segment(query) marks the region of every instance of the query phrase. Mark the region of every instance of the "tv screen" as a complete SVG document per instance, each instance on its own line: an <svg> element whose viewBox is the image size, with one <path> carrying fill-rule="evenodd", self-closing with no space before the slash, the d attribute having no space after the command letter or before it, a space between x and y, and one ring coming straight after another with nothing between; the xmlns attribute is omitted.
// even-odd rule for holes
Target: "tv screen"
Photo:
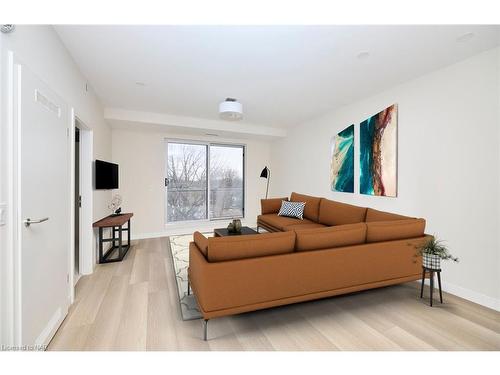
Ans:
<svg viewBox="0 0 500 375"><path fill-rule="evenodd" d="M118 189L118 166L119 165L99 160L95 160L95 179L96 189Z"/></svg>

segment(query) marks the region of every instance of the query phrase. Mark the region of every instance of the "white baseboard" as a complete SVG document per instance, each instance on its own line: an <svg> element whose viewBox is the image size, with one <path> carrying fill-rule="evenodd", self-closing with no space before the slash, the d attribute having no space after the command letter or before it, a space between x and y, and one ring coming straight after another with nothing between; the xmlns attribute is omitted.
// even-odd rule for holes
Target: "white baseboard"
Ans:
<svg viewBox="0 0 500 375"><path fill-rule="evenodd" d="M462 287L457 285L442 282L443 290L449 293L460 297L489 308L500 312L500 300L494 298Z"/></svg>
<svg viewBox="0 0 500 375"><path fill-rule="evenodd" d="M483 306L500 312L500 300L494 298L472 290L450 283L446 282L442 282L442 289L443 291ZM429 281L427 278L425 284L429 286ZM435 279L435 287L437 287L437 282ZM417 282L420 283L420 281Z"/></svg>

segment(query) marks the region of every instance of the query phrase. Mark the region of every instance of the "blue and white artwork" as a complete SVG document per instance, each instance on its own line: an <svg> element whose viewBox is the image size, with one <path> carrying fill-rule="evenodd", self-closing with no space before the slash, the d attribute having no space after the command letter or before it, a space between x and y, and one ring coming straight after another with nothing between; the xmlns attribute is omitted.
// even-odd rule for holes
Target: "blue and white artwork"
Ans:
<svg viewBox="0 0 500 375"><path fill-rule="evenodd" d="M331 191L354 193L354 125L351 125L333 137L331 143L331 157L330 180Z"/></svg>

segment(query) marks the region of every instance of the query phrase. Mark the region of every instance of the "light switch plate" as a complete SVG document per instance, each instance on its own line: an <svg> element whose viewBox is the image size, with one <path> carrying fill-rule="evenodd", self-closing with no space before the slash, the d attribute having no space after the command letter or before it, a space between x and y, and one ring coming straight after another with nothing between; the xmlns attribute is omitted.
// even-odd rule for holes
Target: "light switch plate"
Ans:
<svg viewBox="0 0 500 375"><path fill-rule="evenodd" d="M6 216L7 204L5 203L0 203L0 226L4 226L6 224L5 219L6 221Z"/></svg>

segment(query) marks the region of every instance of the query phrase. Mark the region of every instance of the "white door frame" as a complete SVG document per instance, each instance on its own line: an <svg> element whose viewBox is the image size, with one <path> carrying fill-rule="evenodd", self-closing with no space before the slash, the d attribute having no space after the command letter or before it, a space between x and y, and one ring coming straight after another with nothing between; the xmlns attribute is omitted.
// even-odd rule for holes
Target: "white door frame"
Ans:
<svg viewBox="0 0 500 375"><path fill-rule="evenodd" d="M4 92L6 97L2 99L5 123L4 129L7 141L6 159L6 176L7 182L6 201L7 205L6 224L6 247L2 255L2 291L4 310L2 325L2 344L13 347L21 344L22 321L21 314L21 274L20 243L19 238L21 231L21 219L19 215L18 201L20 197L20 191L18 161L20 157L20 128L17 123L19 116L14 107L14 94L20 90L15 90L14 73L16 67L14 51L6 51L7 61L1 61L7 64L3 69L6 90ZM71 173L74 173L74 109L70 107L72 119L68 125L71 132L73 129L73 136L67 138L70 143L70 152L73 156L68 161L68 167ZM69 247L69 259L73 259L74 255L73 233L68 233ZM68 296L73 303L74 291L71 281L68 285ZM70 262L68 266L68 273L72 279L74 262ZM74 211L74 207L70 203L70 215ZM70 195L70 199L74 197L74 188ZM73 221L75 216L70 216ZM93 203L90 198L90 205Z"/></svg>
<svg viewBox="0 0 500 375"><path fill-rule="evenodd" d="M6 180L4 194L6 206L5 223L3 230L5 237L1 239L5 245L4 251L0 254L1 258L2 308L2 335L1 340L2 344L12 347L16 344L16 334L18 330L19 321L17 318L19 315L16 309L16 267L14 247L16 246L16 231L17 211L15 205L15 152L15 144L17 140L14 125L13 87L14 67L14 54L10 51L5 51L5 56L2 48L0 54L2 71L0 71L3 89L1 101L2 109L2 137L5 137L5 148L4 153L6 160L4 173L2 177ZM4 36L0 35L0 41Z"/></svg>
<svg viewBox="0 0 500 375"><path fill-rule="evenodd" d="M71 180L70 203L71 210L70 215L71 221L70 240L70 285L74 286L74 241L75 213L74 209L75 205L75 157L75 130L77 123L80 130L80 171L79 175L80 187L79 189L82 200L82 205L80 209L80 227L79 275L92 274L94 266L93 245L93 231L92 227L93 211L93 196L92 192L93 180L92 166L93 150L93 132L72 110L72 122L70 130L71 134L70 171ZM72 287L71 296L71 302L74 302L74 287Z"/></svg>

